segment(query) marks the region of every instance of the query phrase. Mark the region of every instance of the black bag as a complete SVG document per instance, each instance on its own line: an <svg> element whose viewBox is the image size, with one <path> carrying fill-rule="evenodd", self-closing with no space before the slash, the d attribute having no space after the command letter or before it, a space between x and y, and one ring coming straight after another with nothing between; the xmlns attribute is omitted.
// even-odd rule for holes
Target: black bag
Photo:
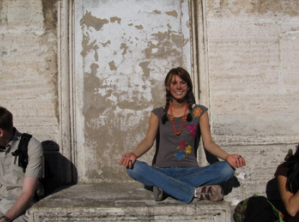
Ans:
<svg viewBox="0 0 299 222"><path fill-rule="evenodd" d="M283 222L283 215L268 201L266 197L262 196L255 195L253 196L248 198L238 203L238 204L235 209L233 216L235 222Z"/></svg>

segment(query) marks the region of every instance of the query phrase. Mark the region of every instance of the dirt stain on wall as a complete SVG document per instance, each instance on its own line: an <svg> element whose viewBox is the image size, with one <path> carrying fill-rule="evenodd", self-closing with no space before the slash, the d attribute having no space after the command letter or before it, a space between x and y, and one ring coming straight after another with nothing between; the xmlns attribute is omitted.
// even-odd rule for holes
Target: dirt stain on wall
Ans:
<svg viewBox="0 0 299 222"><path fill-rule="evenodd" d="M121 45L120 49L122 49L123 50L122 55L125 55L126 54L129 47L128 47L126 43L121 43Z"/></svg>
<svg viewBox="0 0 299 222"><path fill-rule="evenodd" d="M43 13L44 19L44 27L46 30L51 29L55 29L57 25L57 0L42 0Z"/></svg>
<svg viewBox="0 0 299 222"><path fill-rule="evenodd" d="M168 57L172 57L181 58L181 55L180 50L183 45L183 37L179 34L170 30L166 32L160 32L151 34L158 40L154 42L152 41L148 41L148 46L146 50L145 49L145 54L147 58L160 57L166 58ZM180 62L182 61L177 61Z"/></svg>
<svg viewBox="0 0 299 222"><path fill-rule="evenodd" d="M143 26L141 25L136 25L135 27L138 29L143 29Z"/></svg>
<svg viewBox="0 0 299 222"><path fill-rule="evenodd" d="M144 61L146 62L142 62L138 65L142 68L144 75L144 76L148 78L150 74L150 70L148 66L149 66L150 62L148 61Z"/></svg>
<svg viewBox="0 0 299 222"><path fill-rule="evenodd" d="M88 36L83 36L82 45L83 46L84 46L82 51L81 54L84 58L86 56L88 52L92 50L94 52L96 52L97 47L98 48L96 40L95 40L90 43L89 43L90 41L88 40L90 40Z"/></svg>
<svg viewBox="0 0 299 222"><path fill-rule="evenodd" d="M174 10L172 11L170 11L166 12L166 14L174 17L178 17L178 13Z"/></svg>
<svg viewBox="0 0 299 222"><path fill-rule="evenodd" d="M117 66L116 68L114 61L110 61L112 62L109 62L110 70L117 70Z"/></svg>
<svg viewBox="0 0 299 222"><path fill-rule="evenodd" d="M83 24L87 26L88 27L92 27L97 31L101 30L103 26L109 22L107 19L101 19L96 17L91 14L91 12L86 12L80 21L80 25L82 26Z"/></svg>
<svg viewBox="0 0 299 222"><path fill-rule="evenodd" d="M111 17L110 20L112 23L115 22L117 22L119 25L121 22L121 18L115 17Z"/></svg>

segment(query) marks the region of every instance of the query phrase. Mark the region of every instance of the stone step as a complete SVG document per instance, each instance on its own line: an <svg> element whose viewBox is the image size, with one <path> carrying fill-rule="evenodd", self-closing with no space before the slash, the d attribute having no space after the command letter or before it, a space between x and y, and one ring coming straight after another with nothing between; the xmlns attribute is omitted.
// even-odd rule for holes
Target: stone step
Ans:
<svg viewBox="0 0 299 222"><path fill-rule="evenodd" d="M219 202L203 201L199 201L195 199L189 204L182 204L169 196L165 201L157 202L153 199L152 191L146 190L140 183L135 183L117 184L102 183L96 184L78 184L68 188L59 191L49 196L35 204L31 209L29 218L31 222L42 222L57 221L61 222L90 221L96 222L111 221L136 221L140 222L145 221L147 222L152 221L167 222L174 221L219 222L231 222L230 209L228 203L224 201Z"/></svg>

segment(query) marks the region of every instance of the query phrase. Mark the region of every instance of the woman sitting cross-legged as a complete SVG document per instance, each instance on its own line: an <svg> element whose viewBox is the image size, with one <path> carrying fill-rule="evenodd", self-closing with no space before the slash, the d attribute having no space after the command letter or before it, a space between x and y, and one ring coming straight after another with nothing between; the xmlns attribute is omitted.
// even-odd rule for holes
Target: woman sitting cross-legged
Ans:
<svg viewBox="0 0 299 222"><path fill-rule="evenodd" d="M183 68L178 67L170 70L165 78L166 98L166 103L165 107L156 108L151 113L149 120L149 126L146 136L140 143L134 151L123 154L119 164L127 167L127 172L130 177L149 187L153 187L154 194L156 202L164 199L165 193L177 199L184 204L191 202L193 198L206 199L213 201L219 201L223 199L223 191L219 184L230 179L234 174L236 168L241 167L245 165L245 159L237 154L228 154L217 145L213 140L210 133L208 112L206 107L199 105L193 103L193 96L192 92L193 88L189 73ZM199 167L196 157L196 134L200 130L204 146L209 152L223 160L207 166ZM153 145L159 131L158 149L155 158L155 163L151 166L144 162L136 160L149 150Z"/></svg>

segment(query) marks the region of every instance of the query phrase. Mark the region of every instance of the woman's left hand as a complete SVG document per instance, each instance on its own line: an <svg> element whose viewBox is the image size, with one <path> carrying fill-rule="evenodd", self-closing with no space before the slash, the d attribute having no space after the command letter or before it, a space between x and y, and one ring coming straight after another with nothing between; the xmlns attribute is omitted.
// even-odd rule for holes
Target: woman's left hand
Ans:
<svg viewBox="0 0 299 222"><path fill-rule="evenodd" d="M232 155L228 155L226 159L226 160L233 168L237 168L242 167L246 165L246 161L245 160L241 155L235 154L230 154Z"/></svg>

